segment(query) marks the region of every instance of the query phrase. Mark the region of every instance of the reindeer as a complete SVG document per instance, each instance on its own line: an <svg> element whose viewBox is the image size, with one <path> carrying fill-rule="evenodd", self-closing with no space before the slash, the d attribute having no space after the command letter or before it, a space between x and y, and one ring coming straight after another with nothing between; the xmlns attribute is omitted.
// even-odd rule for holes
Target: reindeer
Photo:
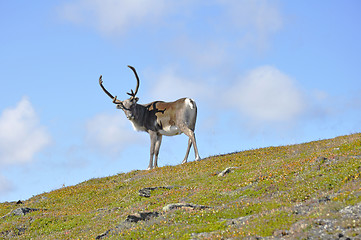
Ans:
<svg viewBox="0 0 361 240"><path fill-rule="evenodd" d="M155 101L147 104L137 104L139 98L135 96L137 95L140 83L135 67L127 66L134 72L137 82L136 90L126 93L131 97L123 101L118 100L116 95L115 97L106 90L103 85L102 74L99 78L99 83L104 92L112 99L117 109L123 110L126 116L131 123L136 131L142 131L147 132L150 136L151 143L150 148L150 158L148 170L158 167L157 161L160 147L163 135L170 136L178 135L183 133L189 137L186 154L182 164L186 163L187 161L190 149L193 143L195 155L195 160L197 161L201 159L199 155L194 131L196 122L197 112L196 102L189 98L182 98L172 102ZM154 165L153 162L153 156L154 158Z"/></svg>

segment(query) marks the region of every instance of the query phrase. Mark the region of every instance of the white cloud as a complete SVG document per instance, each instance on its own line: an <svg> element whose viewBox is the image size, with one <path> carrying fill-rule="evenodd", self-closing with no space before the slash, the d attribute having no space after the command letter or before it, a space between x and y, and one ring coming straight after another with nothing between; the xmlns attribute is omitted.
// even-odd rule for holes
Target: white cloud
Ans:
<svg viewBox="0 0 361 240"><path fill-rule="evenodd" d="M304 113L306 105L302 90L298 88L295 81L285 74L273 67L269 66L263 66L250 71L245 77L241 78L232 89L228 93L229 97L232 101L232 105L242 114L257 122L285 122L294 120L297 117Z"/></svg>
<svg viewBox="0 0 361 240"><path fill-rule="evenodd" d="M77 0L63 5L59 7L59 12L62 18L76 24L93 26L102 33L109 34L116 34L123 33L132 27L138 24L151 22L161 16L165 13L165 0L155 0L151 1L145 0L121 0Z"/></svg>
<svg viewBox="0 0 361 240"><path fill-rule="evenodd" d="M165 55L171 55L176 58L178 62L189 64L198 68L214 69L231 67L237 59L245 59L256 52L262 52L269 47L271 37L283 27L283 20L279 6L275 1L261 0L222 0L196 1L136 0L76 0L63 3L58 8L61 18L78 25L94 28L101 34L112 37L120 35L135 38L147 38L151 48L155 48L160 50L158 55L161 59L169 59L169 56L164 58ZM143 31L150 28L156 30L146 34ZM217 9L212 12L208 9ZM136 31L131 32L132 28Z"/></svg>
<svg viewBox="0 0 361 240"><path fill-rule="evenodd" d="M34 155L42 150L50 143L51 139L45 127L41 125L33 107L28 99L24 96L15 108L8 108L3 111L0 117L0 164L19 164L31 162L33 159Z"/></svg>
<svg viewBox="0 0 361 240"><path fill-rule="evenodd" d="M150 76L151 82L155 82L151 91L151 96L156 96L158 100L172 101L184 97L188 97L197 99L201 98L205 98L209 99L214 97L214 89L205 83L197 79L189 79L184 77L177 73L176 69L172 67L166 67L163 71L156 75Z"/></svg>
<svg viewBox="0 0 361 240"><path fill-rule="evenodd" d="M237 79L233 85L226 82L220 82L216 85L197 79L186 78L177 73L176 69L171 67L166 68L157 75L151 76L149 78L151 82L155 82L151 90L150 96L157 96L157 100L171 101L183 97L190 97L201 101L204 107L211 109L217 108L228 109L231 107L243 117L247 117L249 123L290 123L299 117L305 114L309 106L306 94L297 84L297 82L276 68L271 66L261 66L250 71L244 76Z"/></svg>
<svg viewBox="0 0 361 240"><path fill-rule="evenodd" d="M279 5L273 1L263 0L229 0L195 1L137 0L78 0L61 4L58 8L60 17L72 23L79 25L88 26L97 29L101 34L114 35L122 34L133 28L142 27L163 26L160 32L169 34L170 39L176 32L176 39L184 35L192 35L192 39L195 40L200 37L202 41L194 47L202 46L201 51L198 55L207 55L207 50L210 46L213 52L223 53L223 49L219 49L220 42L204 44L206 40L213 39L217 39L221 41L236 43L238 46L245 47L253 45L259 49L263 49L267 48L270 37L281 29L283 25L283 21L280 10ZM218 9L211 14L203 9L208 9L211 7ZM202 29L197 30L198 26L207 29L211 27L212 31L202 31Z"/></svg>
<svg viewBox="0 0 361 240"><path fill-rule="evenodd" d="M138 141L138 133L131 129L131 124L126 118L121 110L116 114L99 114L95 116L86 123L86 133L85 140L87 145L103 153L110 155L116 155L120 153L123 149L133 144Z"/></svg>

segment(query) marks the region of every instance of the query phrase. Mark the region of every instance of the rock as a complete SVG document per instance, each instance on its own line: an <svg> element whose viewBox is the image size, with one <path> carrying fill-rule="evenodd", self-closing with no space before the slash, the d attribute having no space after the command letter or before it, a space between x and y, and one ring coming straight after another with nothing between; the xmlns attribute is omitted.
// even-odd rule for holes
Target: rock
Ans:
<svg viewBox="0 0 361 240"><path fill-rule="evenodd" d="M293 214L302 215L308 215L313 211L321 206L321 204L327 204L330 200L331 202L331 197L329 196L325 196L318 199L311 199L305 202L298 204L297 203L294 207L293 205Z"/></svg>
<svg viewBox="0 0 361 240"><path fill-rule="evenodd" d="M114 228L110 229L103 233L95 237L97 238L94 239L102 239L108 237L108 235L110 235L119 232L119 228L120 229L125 226L126 227L132 224L132 223L136 223L140 221L146 221L151 219L152 218L159 217L159 213L157 212L142 212L132 215L128 215L126 219L121 223Z"/></svg>
<svg viewBox="0 0 361 240"><path fill-rule="evenodd" d="M139 196L144 197L150 197L151 195L150 196L151 191L155 190L159 187L147 187L149 188L144 188L139 190Z"/></svg>
<svg viewBox="0 0 361 240"><path fill-rule="evenodd" d="M193 210L197 209L199 210L209 208L211 207L206 206L193 204L187 203L176 203L174 204L169 204L164 207L163 206L163 211L169 211L174 209L183 208L188 208Z"/></svg>
<svg viewBox="0 0 361 240"><path fill-rule="evenodd" d="M275 230L273 234L274 237L283 237L288 235L291 233L287 230L282 229L280 230Z"/></svg>
<svg viewBox="0 0 361 240"><path fill-rule="evenodd" d="M26 227L20 226L18 226L17 228L16 226L17 232L18 230L17 235L19 235L19 236L25 233L26 229Z"/></svg>
<svg viewBox="0 0 361 240"><path fill-rule="evenodd" d="M13 225L10 230L0 231L0 239L11 239L15 238L22 239L24 238L18 237L24 234L27 229L25 225Z"/></svg>
<svg viewBox="0 0 361 240"><path fill-rule="evenodd" d="M361 219L361 203L359 203L357 204L352 206L348 206L340 210L340 214L341 212L343 215L343 217L350 218L352 218Z"/></svg>
<svg viewBox="0 0 361 240"><path fill-rule="evenodd" d="M231 172L232 170L238 168L236 167L229 167L227 168L218 174L218 177L222 177Z"/></svg>
<svg viewBox="0 0 361 240"><path fill-rule="evenodd" d="M151 218L160 216L158 212L143 212L135 215L128 215L125 221L126 222L134 222L136 223L140 221L145 221L150 219Z"/></svg>
<svg viewBox="0 0 361 240"><path fill-rule="evenodd" d="M306 229L309 228L310 224L309 221L305 220L301 220L297 222L292 225L289 231L291 235L292 234L298 233L302 232L305 232Z"/></svg>
<svg viewBox="0 0 361 240"><path fill-rule="evenodd" d="M298 204L293 207L293 214L300 215L306 215L310 214L310 212L314 209L314 205L306 204L300 203L302 204Z"/></svg>
<svg viewBox="0 0 361 240"><path fill-rule="evenodd" d="M308 219L301 220L295 223L290 227L289 231L289 235L286 236L287 239L344 239L342 240L351 239L361 239L360 237L361 227L360 223L361 217L361 203L352 206L348 206L340 210L339 212L341 219L337 218L330 218L326 219L322 218L316 219ZM327 205L331 200L333 196L326 196L321 198L308 201L307 203L296 205L293 211L294 214L309 215L313 210L318 208L322 204ZM280 232L275 232L278 234Z"/></svg>
<svg viewBox="0 0 361 240"><path fill-rule="evenodd" d="M332 199L328 196L324 196L326 197L322 197L319 199L318 200L319 203L324 203L329 201Z"/></svg>
<svg viewBox="0 0 361 240"><path fill-rule="evenodd" d="M361 239L359 238L351 238L347 235L352 234L355 236L359 236L360 228L355 228L351 226L347 226L343 220L335 219L308 219L310 220L304 219L306 220L301 220L293 224L288 232L287 239L344 239L342 240L351 239Z"/></svg>
<svg viewBox="0 0 361 240"><path fill-rule="evenodd" d="M189 239L191 240L207 239L212 239L212 237L214 233L215 232L203 232L201 233L191 233L191 237L193 237Z"/></svg>
<svg viewBox="0 0 361 240"><path fill-rule="evenodd" d="M139 190L139 196L144 197L150 197L151 195L151 191L153 191L159 189L165 189L169 190L175 188L181 188L183 187L169 186L160 186L158 187L149 187L143 188Z"/></svg>
<svg viewBox="0 0 361 240"><path fill-rule="evenodd" d="M38 211L40 209L30 208L24 207L26 208L18 208L14 210L10 213L10 215L21 216L23 216L29 213L34 211Z"/></svg>
<svg viewBox="0 0 361 240"><path fill-rule="evenodd" d="M107 236L111 231L112 230L108 230L104 233L99 235L94 239L102 239L106 237L107 237Z"/></svg>
<svg viewBox="0 0 361 240"><path fill-rule="evenodd" d="M5 215L0 218L0 219L4 219L9 216L25 216L27 214L31 212L40 210L41 209L29 208L25 207L23 208L18 208ZM44 209L42 210L47 210L45 209Z"/></svg>
<svg viewBox="0 0 361 240"><path fill-rule="evenodd" d="M252 217L254 217L254 215L247 215L249 216L245 216L234 219L228 219L227 221L227 225L234 225L241 226L247 224L248 224L249 219Z"/></svg>

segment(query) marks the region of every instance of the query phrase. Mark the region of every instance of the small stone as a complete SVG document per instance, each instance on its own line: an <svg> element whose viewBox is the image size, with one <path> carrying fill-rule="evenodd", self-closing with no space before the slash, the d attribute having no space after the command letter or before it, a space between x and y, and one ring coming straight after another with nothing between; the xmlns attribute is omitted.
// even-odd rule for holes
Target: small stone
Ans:
<svg viewBox="0 0 361 240"><path fill-rule="evenodd" d="M99 235L94 239L102 239L106 237L110 232L110 230L108 230L104 233Z"/></svg>
<svg viewBox="0 0 361 240"><path fill-rule="evenodd" d="M140 221L144 221L148 220L153 217L158 217L159 215L159 213L157 212L145 212L135 215L128 215L125 221L126 222L134 222L136 223Z"/></svg>
<svg viewBox="0 0 361 240"><path fill-rule="evenodd" d="M276 230L275 232L274 230L273 236L278 237L282 237L290 234L288 230Z"/></svg>
<svg viewBox="0 0 361 240"><path fill-rule="evenodd" d="M147 197L147 198L151 196L151 191L153 191L159 189L167 189L169 190L175 188L182 188L180 185L179 187L173 186L160 186L158 187L149 187L143 188L139 190L139 196L143 197Z"/></svg>
<svg viewBox="0 0 361 240"><path fill-rule="evenodd" d="M319 199L318 200L319 203L327 202L331 200L329 196L325 196L327 197L323 197Z"/></svg>
<svg viewBox="0 0 361 240"><path fill-rule="evenodd" d="M163 211L168 211L179 208L189 208L195 210L195 209L199 209L202 210L200 209L210 208L207 206L200 205L185 203L176 203L174 204L170 204L166 205L163 209Z"/></svg>
<svg viewBox="0 0 361 240"><path fill-rule="evenodd" d="M219 172L218 177L222 177L229 173L234 169L237 167L229 167L227 168L220 173Z"/></svg>
<svg viewBox="0 0 361 240"><path fill-rule="evenodd" d="M152 196L150 195L151 191L155 190L156 189L158 188L154 187L152 188L144 188L139 190L139 196L144 197L150 198L148 197Z"/></svg>

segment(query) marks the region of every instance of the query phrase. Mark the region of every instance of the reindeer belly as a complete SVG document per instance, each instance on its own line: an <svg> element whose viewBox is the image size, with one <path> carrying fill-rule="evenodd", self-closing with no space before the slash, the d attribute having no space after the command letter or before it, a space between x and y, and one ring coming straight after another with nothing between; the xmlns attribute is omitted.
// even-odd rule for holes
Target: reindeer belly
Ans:
<svg viewBox="0 0 361 240"><path fill-rule="evenodd" d="M162 129L159 130L159 133L163 135L170 136L178 135L182 133L182 132L177 126L173 126L169 125L171 126L167 126Z"/></svg>

